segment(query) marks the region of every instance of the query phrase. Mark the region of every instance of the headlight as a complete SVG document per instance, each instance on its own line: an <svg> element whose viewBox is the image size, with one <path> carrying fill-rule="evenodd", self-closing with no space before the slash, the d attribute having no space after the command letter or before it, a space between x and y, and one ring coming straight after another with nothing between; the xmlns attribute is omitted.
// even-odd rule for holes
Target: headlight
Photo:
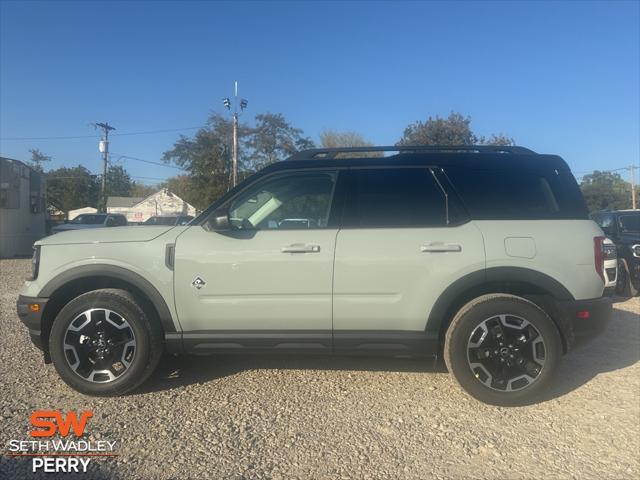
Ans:
<svg viewBox="0 0 640 480"><path fill-rule="evenodd" d="M615 260L617 257L617 249L615 245L609 239L605 239L605 240L602 247L603 251L603 259L606 260Z"/></svg>
<svg viewBox="0 0 640 480"><path fill-rule="evenodd" d="M40 259L40 254L41 246L38 245L33 247L33 254L31 264L31 276L30 280L36 280L38 275Z"/></svg>

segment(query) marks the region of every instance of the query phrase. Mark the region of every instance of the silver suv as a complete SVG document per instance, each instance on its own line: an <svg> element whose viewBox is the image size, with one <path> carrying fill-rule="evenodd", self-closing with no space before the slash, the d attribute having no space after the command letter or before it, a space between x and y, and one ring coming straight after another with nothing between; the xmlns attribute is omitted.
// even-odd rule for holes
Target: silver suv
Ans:
<svg viewBox="0 0 640 480"><path fill-rule="evenodd" d="M467 393L485 402L504 406L529 402L548 388L562 356L581 338L600 332L611 315L611 301L603 296L603 232L589 217L582 195L566 163L559 156L538 154L522 147L392 147L307 150L284 162L270 165L227 193L187 226L88 230L62 233L36 242L32 275L18 299L18 313L47 361L52 361L63 380L79 391L94 395L120 395L138 386L153 372L163 351L178 353L295 353L441 358ZM394 153L380 158L379 151Z"/></svg>

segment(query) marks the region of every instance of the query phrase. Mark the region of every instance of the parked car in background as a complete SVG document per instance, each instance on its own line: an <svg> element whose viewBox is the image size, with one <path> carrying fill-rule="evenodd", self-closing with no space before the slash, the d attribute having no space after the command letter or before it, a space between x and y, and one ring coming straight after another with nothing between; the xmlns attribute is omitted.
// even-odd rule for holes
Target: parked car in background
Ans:
<svg viewBox="0 0 640 480"><path fill-rule="evenodd" d="M181 215L179 216L153 216L147 219L142 225L150 225L173 226L177 225L180 226L187 225L195 217L188 215Z"/></svg>
<svg viewBox="0 0 640 480"><path fill-rule="evenodd" d="M599 212L591 215L594 220L617 247L617 260L618 268L616 286L616 294L623 296L636 296L640 290L640 210L626 210Z"/></svg>
<svg viewBox="0 0 640 480"><path fill-rule="evenodd" d="M108 227L123 226L127 226L127 220L125 216L120 214L80 214L68 223L62 224L51 228L51 233L53 234L66 231Z"/></svg>

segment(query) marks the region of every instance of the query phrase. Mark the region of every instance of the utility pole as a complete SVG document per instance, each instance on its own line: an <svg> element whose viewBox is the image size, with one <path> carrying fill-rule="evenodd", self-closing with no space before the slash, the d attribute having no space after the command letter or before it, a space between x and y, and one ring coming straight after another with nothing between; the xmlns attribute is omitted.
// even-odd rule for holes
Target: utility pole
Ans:
<svg viewBox="0 0 640 480"><path fill-rule="evenodd" d="M241 113L247 106L249 102L245 99L241 99L239 103L238 102L238 81L235 81L234 88L234 100L233 105L234 109L233 116L233 134L232 157L232 162L231 183L234 188L237 184L238 156L238 129L239 121L238 104L240 107ZM229 110L231 109L231 101L228 97L223 99L224 106Z"/></svg>
<svg viewBox="0 0 640 480"><path fill-rule="evenodd" d="M232 185L234 188L237 184L237 175L238 153L238 137L237 133L238 127L238 119L237 106L237 94L238 84L236 80L235 85L235 96L236 102L234 102L233 127L233 148L232 171Z"/></svg>
<svg viewBox="0 0 640 480"><path fill-rule="evenodd" d="M95 123L94 127L103 129L103 138L100 143L99 147L99 151L103 154L103 165L102 188L102 208L105 213L106 211L106 186L107 168L108 162L109 142L108 138L110 130L111 131L116 129L109 125L107 121L103 123Z"/></svg>
<svg viewBox="0 0 640 480"><path fill-rule="evenodd" d="M632 165L629 166L630 174L631 191L632 199L632 208L635 210L637 207L636 203L635 186L635 170L636 166L632 164Z"/></svg>

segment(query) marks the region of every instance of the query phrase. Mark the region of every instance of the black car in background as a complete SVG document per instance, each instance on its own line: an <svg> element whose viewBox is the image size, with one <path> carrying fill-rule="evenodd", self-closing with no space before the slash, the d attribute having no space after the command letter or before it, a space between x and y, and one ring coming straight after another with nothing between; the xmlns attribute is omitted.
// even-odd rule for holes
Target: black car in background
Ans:
<svg viewBox="0 0 640 480"><path fill-rule="evenodd" d="M607 236L613 241L617 248L618 262L618 274L616 288L616 294L623 296L636 296L640 290L640 210L626 210L599 212L592 215L593 220L599 225Z"/></svg>

